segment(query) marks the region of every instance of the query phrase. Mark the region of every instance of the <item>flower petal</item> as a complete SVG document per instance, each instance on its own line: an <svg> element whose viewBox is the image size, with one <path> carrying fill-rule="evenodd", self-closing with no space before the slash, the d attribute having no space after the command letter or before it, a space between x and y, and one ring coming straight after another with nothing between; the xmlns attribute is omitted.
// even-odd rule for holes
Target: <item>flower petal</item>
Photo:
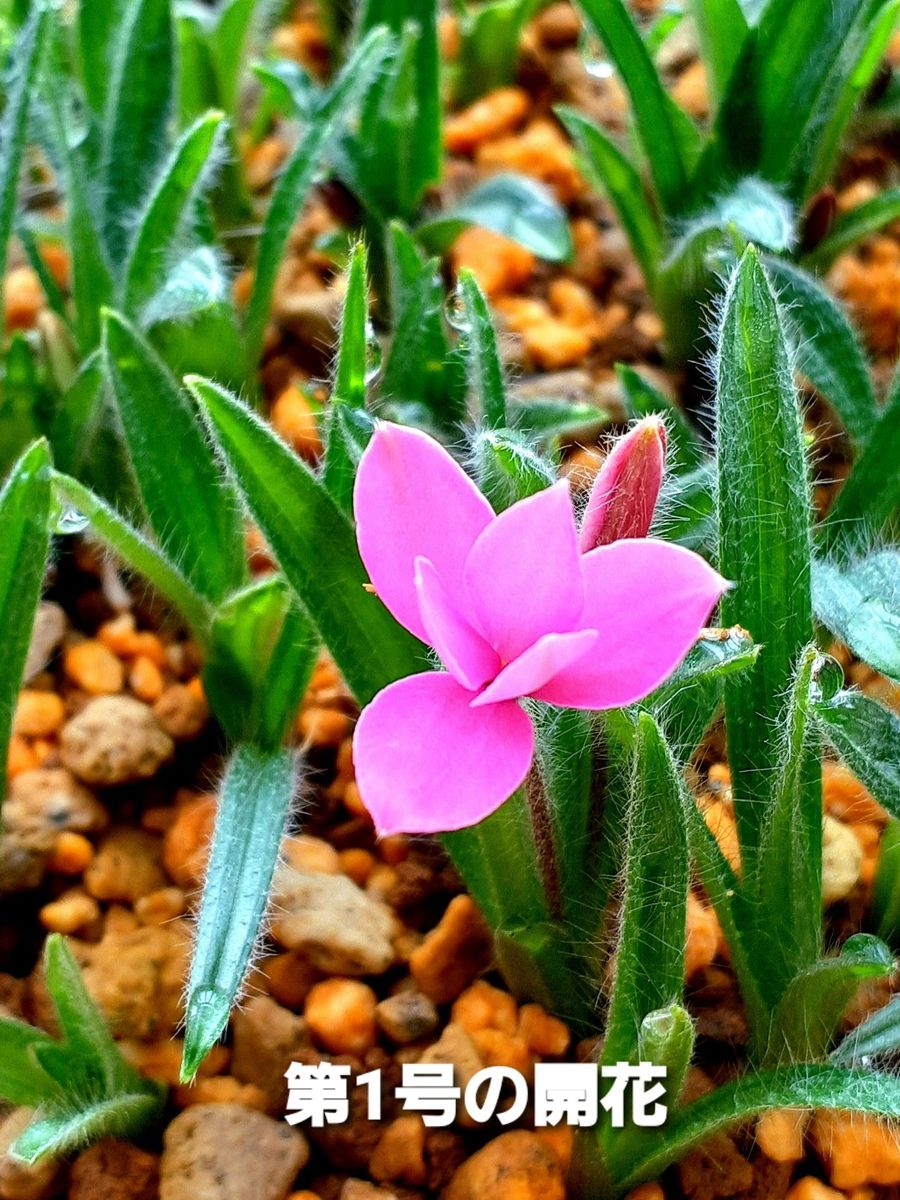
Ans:
<svg viewBox="0 0 900 1200"><path fill-rule="evenodd" d="M477 711L470 708L471 694L446 673L428 672L399 680L381 691L360 715L354 738L354 762L360 795L381 836L396 833L433 833L459 829L478 823L502 804L524 780L533 756L534 736L529 717L515 702L498 703Z"/></svg>
<svg viewBox="0 0 900 1200"><path fill-rule="evenodd" d="M576 530L567 480L518 502L494 519L477 538L465 566L465 584L477 624L505 663L510 663L547 633L569 632L579 624L584 598Z"/></svg>
<svg viewBox="0 0 900 1200"><path fill-rule="evenodd" d="M497 674L500 664L497 654L459 611L432 562L420 556L415 561L415 585L417 589L420 613L429 643L434 647L446 668L463 687L476 691L488 680Z"/></svg>
<svg viewBox="0 0 900 1200"><path fill-rule="evenodd" d="M601 636L597 630L587 629L575 632L560 634L550 633L541 638L521 655L506 666L488 686L471 702L473 708L510 699L529 695L546 684L561 671L583 658L598 641Z"/></svg>
<svg viewBox="0 0 900 1200"><path fill-rule="evenodd" d="M414 582L416 556L425 556L434 564L451 594L461 592L464 563L476 538L495 516L488 502L440 444L420 431L385 422L379 424L360 461L354 491L354 509L360 554L379 597L396 619L422 640L427 639Z"/></svg>
<svg viewBox="0 0 900 1200"><path fill-rule="evenodd" d="M618 440L603 463L592 488L582 521L580 537L580 550L584 553L617 540L648 536L664 474L667 440L665 425L659 415L653 414L636 423L628 433Z"/></svg>
<svg viewBox="0 0 900 1200"><path fill-rule="evenodd" d="M564 669L534 695L537 699L565 707L601 709L626 705L644 697L668 677L690 649L728 583L697 554L682 547L652 538L615 541L582 557L585 591L584 625L599 629L601 638L596 652Z"/></svg>

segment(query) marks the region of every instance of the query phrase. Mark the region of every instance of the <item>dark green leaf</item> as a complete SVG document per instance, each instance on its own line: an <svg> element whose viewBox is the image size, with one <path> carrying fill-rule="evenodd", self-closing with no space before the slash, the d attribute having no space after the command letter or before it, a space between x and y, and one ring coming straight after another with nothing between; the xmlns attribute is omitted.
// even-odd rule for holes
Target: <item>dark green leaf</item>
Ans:
<svg viewBox="0 0 900 1200"><path fill-rule="evenodd" d="M890 817L883 831L879 845L876 874L873 887L872 906L872 918L879 936L895 947L900 943L900 820Z"/></svg>
<svg viewBox="0 0 900 1200"><path fill-rule="evenodd" d="M236 495L224 480L189 399L144 339L119 315L108 312L105 323L104 350L106 368L113 387L137 481L152 528L170 559L181 565L198 591L215 602L241 583L246 574L243 530ZM160 438L160 421L165 425L166 437Z"/></svg>
<svg viewBox="0 0 900 1200"><path fill-rule="evenodd" d="M652 60L625 5L622 0L580 0L579 5L596 35L602 40L630 97L638 136L644 150L662 210L675 215L689 207L691 194L689 154L693 152L685 128L686 119L665 91Z"/></svg>
<svg viewBox="0 0 900 1200"><path fill-rule="evenodd" d="M466 361L470 389L486 426L491 429L500 429L507 425L505 384L496 333L487 300L474 274L468 268L460 271L457 290L464 322L461 334L461 350Z"/></svg>
<svg viewBox="0 0 900 1200"><path fill-rule="evenodd" d="M475 477L479 488L490 501L496 512L501 512L515 503L552 485L556 477L553 463L535 450L524 435L513 430L486 430L476 435L472 450Z"/></svg>
<svg viewBox="0 0 900 1200"><path fill-rule="evenodd" d="M172 246L192 211L193 204L208 171L222 117L221 112L210 112L196 121L181 137L155 184L132 239L125 270L124 301L127 312L134 313L158 288L171 264L168 260Z"/></svg>
<svg viewBox="0 0 900 1200"><path fill-rule="evenodd" d="M860 446L870 441L878 416L878 412L867 363L857 336L840 306L813 277L780 259L768 257L766 265L793 330L797 368L832 406L855 444Z"/></svg>
<svg viewBox="0 0 900 1200"><path fill-rule="evenodd" d="M642 1019L638 1040L638 1061L647 1062L666 1067L665 1087L668 1107L673 1108L678 1100L692 1059L694 1046L694 1029L691 1017L685 1008L678 1004L673 1004L649 1014Z"/></svg>
<svg viewBox="0 0 900 1200"><path fill-rule="evenodd" d="M13 716L30 641L35 612L40 598L49 547L50 499L50 463L47 445L42 440L29 447L15 465L0 494L0 626L4 631L4 646L0 676L0 762L5 763ZM0 774L0 801L5 791L5 769Z"/></svg>
<svg viewBox="0 0 900 1200"><path fill-rule="evenodd" d="M140 204L167 146L167 127L174 108L175 94L174 32L170 0L130 0L121 11L121 21L110 30L108 46L112 58L104 68L108 72L102 121L101 174L105 200L105 236L113 261L119 261L126 247L131 215Z"/></svg>
<svg viewBox="0 0 900 1200"><path fill-rule="evenodd" d="M347 275L347 287L343 307L332 394L332 404L339 403L357 409L365 409L369 371L369 347L373 336L369 320L368 275L366 246L360 241L352 250Z"/></svg>
<svg viewBox="0 0 900 1200"><path fill-rule="evenodd" d="M277 275L288 236L315 180L321 161L349 107L381 67L387 49L388 37L383 29L373 29L353 52L321 106L314 115L279 177L269 205L258 250L254 283L245 323L245 338L248 364L255 367L260 357Z"/></svg>
<svg viewBox="0 0 900 1200"><path fill-rule="evenodd" d="M874 553L846 568L836 563L821 561L813 563L813 601L817 618L861 659L878 671L900 682L900 550L887 549Z"/></svg>
<svg viewBox="0 0 900 1200"><path fill-rule="evenodd" d="M23 334L17 332L11 340L2 363L2 387L0 391L0 479L5 478L9 469L28 444L48 431L42 418L44 406L44 389L38 375L34 352Z"/></svg>
<svg viewBox="0 0 900 1200"><path fill-rule="evenodd" d="M688 472L669 475L664 480L654 522L660 536L695 550L702 550L714 558L717 541L717 515L715 497L716 474L714 461L710 460Z"/></svg>
<svg viewBox="0 0 900 1200"><path fill-rule="evenodd" d="M900 514L900 472L896 469L900 458L900 369L895 374L888 398L866 446L859 452L850 474L832 506L822 532L826 545L834 547L844 543L854 548L860 543L870 543L873 534L877 534Z"/></svg>
<svg viewBox="0 0 900 1200"><path fill-rule="evenodd" d="M422 669L421 645L397 624L377 598L365 591L367 576L358 553L351 524L313 474L241 403L209 381L190 377L189 383L246 497L250 509L295 591L316 625L345 680L360 702L365 704L386 684Z"/></svg>
<svg viewBox="0 0 900 1200"><path fill-rule="evenodd" d="M824 736L878 802L896 817L900 817L900 716L855 690L838 691L831 699L823 698L815 704L815 712Z"/></svg>
<svg viewBox="0 0 900 1200"><path fill-rule="evenodd" d="M372 417L364 410L333 402L327 413L327 429L324 464L322 470L321 479L327 491L342 510L350 515L352 509L352 497L357 468L363 452L375 429L375 423Z"/></svg>
<svg viewBox="0 0 900 1200"><path fill-rule="evenodd" d="M296 783L296 769L292 753L287 750L264 751L245 744L236 750L222 783L207 873L204 885L188 990L185 1036L181 1075L183 1081L192 1081L201 1063L226 1028L232 1006L238 1000L261 924Z"/></svg>
<svg viewBox="0 0 900 1200"><path fill-rule="evenodd" d="M728 746L745 874L753 876L764 814L779 767L779 746L771 731L783 724L785 703L802 650L813 638L810 586L810 503L801 420L777 304L756 251L748 249L730 280L718 348L717 390L719 570L735 584L722 600L722 623L742 625L765 649L752 669L725 682L725 703ZM804 789L815 787L810 764L803 770Z"/></svg>
<svg viewBox="0 0 900 1200"><path fill-rule="evenodd" d="M900 187L889 188L837 217L822 242L804 258L805 264L824 272L838 256L900 217Z"/></svg>
<svg viewBox="0 0 900 1200"><path fill-rule="evenodd" d="M525 176L511 173L497 173L478 185L455 206L416 228L416 237L430 252L443 253L462 231L470 225L483 227L513 240L547 261L558 262L566 261L571 257L572 245L566 212L545 186Z"/></svg>
<svg viewBox="0 0 900 1200"><path fill-rule="evenodd" d="M43 1031L21 1021L0 1017L0 1096L4 1103L36 1108L56 1097L56 1086L39 1065L33 1053L35 1048L52 1044L52 1039Z"/></svg>
<svg viewBox="0 0 900 1200"><path fill-rule="evenodd" d="M717 102L726 92L730 79L748 32L747 22L738 0L693 0L691 7L698 30L703 60L706 66L712 97Z"/></svg>
<svg viewBox="0 0 900 1200"><path fill-rule="evenodd" d="M464 5L459 13L460 45L453 72L455 104L464 105L497 88L515 82L521 32L541 4L541 0L487 0L482 3Z"/></svg>
<svg viewBox="0 0 900 1200"><path fill-rule="evenodd" d="M607 411L587 401L572 401L554 398L537 398L533 399L517 398L514 391L509 402L508 416L511 427L545 445L557 439L581 434L587 437L598 432L600 428L610 423L611 417Z"/></svg>

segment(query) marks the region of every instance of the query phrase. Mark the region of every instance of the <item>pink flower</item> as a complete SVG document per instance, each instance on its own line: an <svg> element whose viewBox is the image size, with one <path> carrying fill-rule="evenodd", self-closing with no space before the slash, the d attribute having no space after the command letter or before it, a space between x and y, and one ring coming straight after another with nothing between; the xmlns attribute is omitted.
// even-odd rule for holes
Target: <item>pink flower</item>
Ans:
<svg viewBox="0 0 900 1200"><path fill-rule="evenodd" d="M649 416L636 423L628 433L619 439L603 463L592 489L582 522L579 545L583 553L624 538L646 537L650 528L664 473L667 438L665 427L660 417Z"/></svg>
<svg viewBox="0 0 900 1200"><path fill-rule="evenodd" d="M359 551L378 596L399 622L434 649L446 670L428 671L395 682L378 694L360 716L353 744L359 792L380 834L444 832L476 824L500 806L524 780L533 757L534 737L531 720L517 701L526 697L565 707L597 710L626 705L645 697L673 671L690 648L728 584L692 551L654 539L619 540L582 554L567 482L560 482L497 515L463 471L436 441L419 431L382 422L360 461L354 496Z"/></svg>

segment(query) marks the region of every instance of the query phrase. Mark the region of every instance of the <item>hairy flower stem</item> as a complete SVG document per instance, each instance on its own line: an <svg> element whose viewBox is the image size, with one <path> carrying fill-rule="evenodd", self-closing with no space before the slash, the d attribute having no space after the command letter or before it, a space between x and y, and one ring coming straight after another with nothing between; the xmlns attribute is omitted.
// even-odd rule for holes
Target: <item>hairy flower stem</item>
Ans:
<svg viewBox="0 0 900 1200"><path fill-rule="evenodd" d="M552 919L561 920L563 915L562 892L559 868L553 836L553 824L544 784L538 767L535 762L530 769L525 782L525 791L531 817L532 829L540 872L548 910Z"/></svg>

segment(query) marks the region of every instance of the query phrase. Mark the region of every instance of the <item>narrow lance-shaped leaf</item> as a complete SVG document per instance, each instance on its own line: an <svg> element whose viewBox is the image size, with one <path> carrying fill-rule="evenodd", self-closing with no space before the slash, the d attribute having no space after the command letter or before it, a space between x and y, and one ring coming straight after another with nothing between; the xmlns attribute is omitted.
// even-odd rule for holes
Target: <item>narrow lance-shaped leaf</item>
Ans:
<svg viewBox="0 0 900 1200"><path fill-rule="evenodd" d="M421 644L401 628L378 600L366 591L367 575L358 554L352 525L314 475L241 403L211 382L190 377L188 381L247 499L248 505L305 609L311 616L347 683L360 702L365 703L390 682L422 669Z"/></svg>
<svg viewBox="0 0 900 1200"><path fill-rule="evenodd" d="M198 591L215 602L243 581L245 573L243 532L237 496L221 475L192 404L158 356L136 330L120 315L109 312L105 316L104 343L105 362L123 424L130 456L150 523L168 557L182 568ZM161 422L167 436L160 437Z"/></svg>
<svg viewBox="0 0 900 1200"><path fill-rule="evenodd" d="M717 379L719 570L736 584L722 601L723 624L741 624L765 649L749 672L725 681L725 704L728 747L745 875L753 877L763 818L779 765L779 749L771 731L782 724L784 705L801 652L812 639L810 580L809 494L800 415L778 307L756 250L747 249L729 284L719 339ZM804 774L804 787L814 783Z"/></svg>
<svg viewBox="0 0 900 1200"><path fill-rule="evenodd" d="M209 167L217 133L222 123L222 113L212 111L198 119L182 136L156 182L132 240L125 269L124 304L126 311L132 314L156 291L169 264L167 259L181 227L191 214L191 209Z"/></svg>
<svg viewBox="0 0 900 1200"><path fill-rule="evenodd" d="M254 283L246 318L245 329L248 363L255 366L260 356L274 290L276 277L288 235L320 169L322 157L349 106L364 89L380 66L387 48L388 36L383 29L376 28L369 33L349 58L320 109L315 113L278 179L268 209L258 250Z"/></svg>
<svg viewBox="0 0 900 1200"><path fill-rule="evenodd" d="M879 845L871 908L871 915L878 936L894 946L900 945L900 820L890 817L883 831Z"/></svg>
<svg viewBox="0 0 900 1200"><path fill-rule="evenodd" d="M629 240L632 251L642 270L648 288L652 293L663 252L663 234L639 173L607 135L574 108L559 107L557 113L578 148L587 174L593 184L607 195Z"/></svg>
<svg viewBox="0 0 900 1200"><path fill-rule="evenodd" d="M806 265L824 272L840 254L856 245L900 217L900 187L893 187L881 192L837 217L831 226L827 235L803 260Z"/></svg>
<svg viewBox="0 0 900 1200"><path fill-rule="evenodd" d="M463 353L466 359L470 385L483 420L489 429L500 429L506 425L506 392L496 333L488 304L475 276L469 269L460 271L458 286L458 296L464 315Z"/></svg>
<svg viewBox="0 0 900 1200"><path fill-rule="evenodd" d="M120 260L126 248L130 215L138 207L167 143L166 130L175 102L175 43L171 0L129 0L111 43L112 51L102 124L101 173L105 207L105 235L110 254L114 261Z"/></svg>
<svg viewBox="0 0 900 1200"><path fill-rule="evenodd" d="M188 985L186 1023L181 1078L186 1082L193 1079L202 1061L224 1031L233 1005L238 999L266 907L290 804L295 792L296 772L292 753L288 750L262 751L248 744L238 748L230 762L221 788L207 875L204 883L193 959Z"/></svg>
<svg viewBox="0 0 900 1200"><path fill-rule="evenodd" d="M779 293L779 299L796 334L796 367L832 406L856 446L865 445L871 438L878 419L878 412L867 362L857 335L840 306L818 281L798 268L776 257L768 257L766 267Z"/></svg>
<svg viewBox="0 0 900 1200"><path fill-rule="evenodd" d="M704 63L708 66L712 97L716 103L725 93L743 44L748 32L747 22L738 0L693 0L691 7L698 30Z"/></svg>
<svg viewBox="0 0 900 1200"><path fill-rule="evenodd" d="M39 601L49 546L50 496L50 464L47 444L42 441L33 444L14 466L0 496L0 626L4 631L4 649L0 674L0 762L5 763L12 720L30 641L34 615ZM0 771L0 801L5 789L5 771Z"/></svg>
<svg viewBox="0 0 900 1200"><path fill-rule="evenodd" d="M811 645L800 656L781 733L782 754L771 784L769 801L761 815L761 836L755 862L756 877L745 881L756 890L762 921L756 938L757 952L767 960L766 985L771 996L777 997L799 973L812 967L821 950L822 868L822 808L820 788L815 785L821 774L817 729L811 719L811 701L817 670L824 665ZM753 1035L757 1055L767 1032L755 1028ZM777 1062L782 1046L764 1048L775 1053Z"/></svg>
<svg viewBox="0 0 900 1200"><path fill-rule="evenodd" d="M666 460L668 469L676 473L688 471L700 466L706 459L699 439L683 413L671 399L652 385L634 369L624 364L618 364L615 369L632 417L642 417L655 413L665 415L668 438L668 444Z"/></svg>
<svg viewBox="0 0 900 1200"><path fill-rule="evenodd" d="M665 91L655 66L625 5L622 0L580 0L580 6L595 34L601 38L628 92L634 112L636 127L663 210L670 213L678 213L688 200L691 192L688 166L685 156L684 114L679 114L677 107Z"/></svg>
<svg viewBox="0 0 900 1200"><path fill-rule="evenodd" d="M206 600L197 592L174 564L125 520L108 504L75 479L59 473L53 473L54 492L79 518L88 522L98 537L133 570L141 575L164 595L182 615L202 649L207 647L212 612Z"/></svg>
<svg viewBox="0 0 900 1200"><path fill-rule="evenodd" d="M900 515L900 472L896 469L900 458L900 370L896 370L889 394L877 423L873 428L867 445L861 450L828 515L822 534L826 547L838 547L842 542L855 549L859 544L871 544L871 535L880 533L884 526Z"/></svg>
<svg viewBox="0 0 900 1200"><path fill-rule="evenodd" d="M5 106L0 124L0 144L4 147L0 158L0 340L5 327L5 307L4 302L8 248L15 216L17 190L27 132L29 103L34 92L45 32L49 18L49 9L42 1L33 5L31 14L20 33L11 57L11 75L6 81Z"/></svg>
<svg viewBox="0 0 900 1200"><path fill-rule="evenodd" d="M830 1056L831 1062L840 1066L848 1066L884 1055L893 1054L900 1046L900 996L895 996L885 1006L873 1013L842 1040Z"/></svg>

